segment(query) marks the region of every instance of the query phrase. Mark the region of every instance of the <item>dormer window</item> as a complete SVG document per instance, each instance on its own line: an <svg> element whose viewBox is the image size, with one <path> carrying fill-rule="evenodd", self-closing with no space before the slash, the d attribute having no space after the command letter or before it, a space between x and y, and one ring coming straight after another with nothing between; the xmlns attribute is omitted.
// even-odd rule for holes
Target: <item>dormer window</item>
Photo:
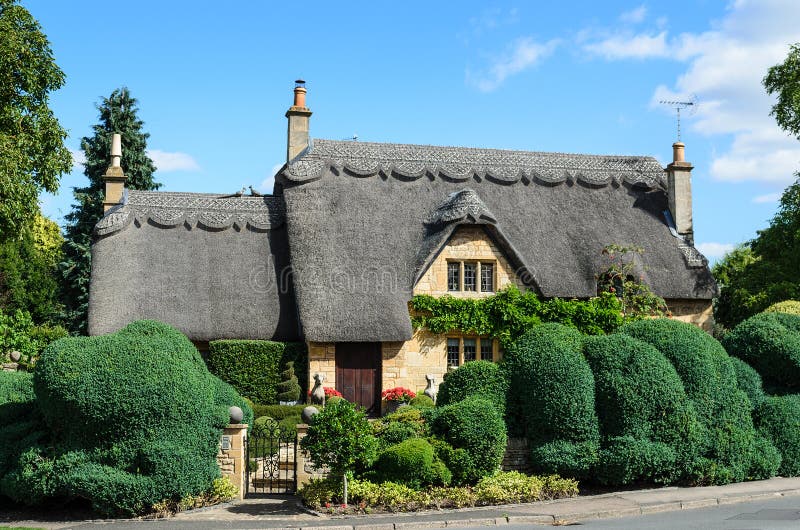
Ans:
<svg viewBox="0 0 800 530"><path fill-rule="evenodd" d="M453 292L466 292L489 293L495 291L495 263L492 261L448 261L447 266L448 291Z"/></svg>

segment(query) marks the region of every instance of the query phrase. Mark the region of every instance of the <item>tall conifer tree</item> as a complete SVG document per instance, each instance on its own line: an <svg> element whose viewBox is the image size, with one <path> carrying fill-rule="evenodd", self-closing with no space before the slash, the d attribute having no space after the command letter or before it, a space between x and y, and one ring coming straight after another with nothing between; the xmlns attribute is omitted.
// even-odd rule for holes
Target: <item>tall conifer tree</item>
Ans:
<svg viewBox="0 0 800 530"><path fill-rule="evenodd" d="M127 178L126 188L136 190L156 190L162 185L154 181L153 174L156 168L146 151L149 134L142 131L143 121L138 118L137 100L131 96L129 90L125 87L115 90L97 106L100 116L99 122L93 126L94 136L82 138L81 145L85 155L84 173L89 179L88 187L72 188L75 201L70 212L65 218L67 223L64 250L64 259L60 266L63 278L62 295L65 308L64 321L73 333L85 333L87 328L92 232L95 225L103 216L104 183L102 178L110 162L110 149L112 134L121 133L122 145L121 165Z"/></svg>

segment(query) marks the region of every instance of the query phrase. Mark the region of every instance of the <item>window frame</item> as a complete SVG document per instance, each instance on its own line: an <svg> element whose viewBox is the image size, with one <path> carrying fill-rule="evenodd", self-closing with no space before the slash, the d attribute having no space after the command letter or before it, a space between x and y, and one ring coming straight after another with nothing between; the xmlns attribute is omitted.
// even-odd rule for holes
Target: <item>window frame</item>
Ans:
<svg viewBox="0 0 800 530"><path fill-rule="evenodd" d="M446 335L445 350L445 361L447 369L455 369L469 362L480 360L487 360L491 362L499 362L502 357L499 343L496 339L474 335ZM468 361L465 360L464 340L475 341L475 358ZM454 365L450 363L450 341L458 341L458 364ZM492 359L484 359L483 354L483 347L486 341L491 343Z"/></svg>
<svg viewBox="0 0 800 530"><path fill-rule="evenodd" d="M478 294L485 293L489 293L493 294L497 292L497 279L498 261L487 259L446 259L447 269L447 291L451 293L473 293ZM474 265L474 289L466 290L466 275L465 264ZM491 289L487 290L483 289L483 268L486 264L492 267L491 278ZM450 278L451 268L453 264L458 264L458 290L451 289Z"/></svg>

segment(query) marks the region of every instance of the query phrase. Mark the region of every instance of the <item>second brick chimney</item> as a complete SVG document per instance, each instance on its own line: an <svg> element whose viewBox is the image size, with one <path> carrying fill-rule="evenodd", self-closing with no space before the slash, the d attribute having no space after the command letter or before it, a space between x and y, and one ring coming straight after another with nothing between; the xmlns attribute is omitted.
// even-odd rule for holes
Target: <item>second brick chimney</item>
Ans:
<svg viewBox="0 0 800 530"><path fill-rule="evenodd" d="M673 162L666 167L667 177L669 208L673 218L677 232L689 243L693 245L692 197L691 182L691 171L693 167L690 163L685 161L684 144L676 141L673 145Z"/></svg>
<svg viewBox="0 0 800 530"><path fill-rule="evenodd" d="M306 107L305 99L306 95L305 80L299 79L295 81L293 105L289 108L285 114L288 120L287 143L287 163L294 159L304 151L309 145L309 123L312 112Z"/></svg>
<svg viewBox="0 0 800 530"><path fill-rule="evenodd" d="M105 190L103 206L105 212L122 201L124 191L125 183L127 179L121 166L121 135L115 132L112 137L111 150L111 162L102 178L105 184Z"/></svg>

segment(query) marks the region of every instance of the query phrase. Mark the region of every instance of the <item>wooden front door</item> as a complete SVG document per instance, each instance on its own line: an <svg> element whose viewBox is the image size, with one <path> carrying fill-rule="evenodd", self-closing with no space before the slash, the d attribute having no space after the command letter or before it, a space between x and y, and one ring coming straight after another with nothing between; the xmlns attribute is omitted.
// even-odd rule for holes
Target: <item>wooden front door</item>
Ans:
<svg viewBox="0 0 800 530"><path fill-rule="evenodd" d="M335 356L336 372L336 389L343 394L344 399L362 406L370 416L379 416L381 407L380 393L381 381L381 352L380 343L337 343Z"/></svg>

